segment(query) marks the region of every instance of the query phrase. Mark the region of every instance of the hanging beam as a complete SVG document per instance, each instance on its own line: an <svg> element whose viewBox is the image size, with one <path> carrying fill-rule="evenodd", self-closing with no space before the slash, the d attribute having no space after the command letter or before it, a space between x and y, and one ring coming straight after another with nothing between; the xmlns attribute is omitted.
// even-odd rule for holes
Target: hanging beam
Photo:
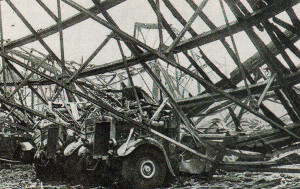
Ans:
<svg viewBox="0 0 300 189"><path fill-rule="evenodd" d="M220 0L219 1L222 11L226 25L229 29L230 37L232 45L234 50L236 60L235 62L237 66L241 71L240 71L242 75L245 87L246 87L249 98L253 98L251 96L251 91L250 91L248 83L246 77L246 71L242 63L241 62L240 58L235 41L231 29L230 31L229 23L226 12L224 7L223 2L224 1ZM254 81L251 77L250 82L254 82ZM248 72L247 75L249 75Z"/></svg>

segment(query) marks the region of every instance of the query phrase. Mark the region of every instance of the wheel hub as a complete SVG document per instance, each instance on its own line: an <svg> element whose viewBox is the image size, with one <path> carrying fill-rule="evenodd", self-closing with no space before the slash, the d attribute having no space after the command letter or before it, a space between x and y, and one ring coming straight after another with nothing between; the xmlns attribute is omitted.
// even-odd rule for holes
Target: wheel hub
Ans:
<svg viewBox="0 0 300 189"><path fill-rule="evenodd" d="M149 179L153 177L156 171L155 165L154 165L153 161L149 160L145 160L147 161L144 161L141 165L140 169L141 175L145 178Z"/></svg>

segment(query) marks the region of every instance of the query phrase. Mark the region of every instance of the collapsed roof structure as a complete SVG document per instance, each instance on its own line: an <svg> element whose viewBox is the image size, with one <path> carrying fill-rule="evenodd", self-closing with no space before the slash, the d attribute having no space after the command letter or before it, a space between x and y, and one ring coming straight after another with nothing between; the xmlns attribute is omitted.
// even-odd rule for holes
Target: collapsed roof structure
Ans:
<svg viewBox="0 0 300 189"><path fill-rule="evenodd" d="M14 15L15 22L2 24L1 41L1 53L2 61L0 85L1 119L1 131L15 130L27 132L33 131L38 127L45 127L50 122L73 130L80 133L84 122L97 109L104 110L179 146L205 159L210 158L144 125L145 112L150 105L158 112L166 106L180 117L183 127L202 144L203 140L197 133L196 129L206 124L208 120L215 116L222 118L226 124L234 123L235 129L241 129L241 119L247 114L266 123L276 130L280 130L290 138L300 140L300 135L295 130L285 126L290 123L299 123L300 116L299 65L300 52L299 47L300 23L297 15L299 0L248 0L192 1L151 0L140 2L125 0L94 0L87 2L68 0L58 0L56 5L38 0L30 2L38 11L27 10L23 3L12 0L6 0L2 6L2 20L9 20L6 15ZM134 108L136 117L128 116L128 111L122 103L120 93L136 101ZM6 37L13 30L22 31L14 33L17 37ZM147 117L151 122L158 117L155 113L152 117ZM65 18L61 15L71 14ZM89 57L80 60L81 56Z"/></svg>

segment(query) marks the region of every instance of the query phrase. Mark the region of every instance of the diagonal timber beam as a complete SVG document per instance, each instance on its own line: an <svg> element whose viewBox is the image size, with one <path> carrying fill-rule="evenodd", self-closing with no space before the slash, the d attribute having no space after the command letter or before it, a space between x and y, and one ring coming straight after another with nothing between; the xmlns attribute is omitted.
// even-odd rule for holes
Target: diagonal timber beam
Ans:
<svg viewBox="0 0 300 189"><path fill-rule="evenodd" d="M284 96L280 90L278 89L274 90L275 93L278 98L281 102L282 106L283 105L287 112L293 122L299 122L299 118L296 114L293 109L290 105L288 101Z"/></svg>
<svg viewBox="0 0 300 189"><path fill-rule="evenodd" d="M58 18L45 4L41 1L43 0L36 0L36 1L49 15L54 21L58 22Z"/></svg>
<svg viewBox="0 0 300 189"><path fill-rule="evenodd" d="M10 0L6 0L6 1L8 4L18 16L26 26L33 34L37 39L40 43L57 62L60 66L61 66L63 74L64 72L69 76L71 76L71 73L69 69L65 67L65 65L64 60L59 59L49 46L47 45L43 39L31 25L21 13ZM63 54L64 54L63 50L62 39L62 29L63 28L59 27L60 35L60 43L62 59L64 57ZM70 101L75 101L75 97L73 95L66 91L68 97ZM75 88L75 86L72 82L71 85L71 86ZM62 25L60 24L62 23L58 23L58 26Z"/></svg>
<svg viewBox="0 0 300 189"><path fill-rule="evenodd" d="M37 96L44 104L48 104L48 101L47 101L40 95L36 89L31 86L33 85L28 84L28 86L33 92L33 93L37 95ZM19 76L21 80L24 80L25 79L21 73L8 61L5 61L9 64L8 65L12 71L13 70L18 76L18 78Z"/></svg>
<svg viewBox="0 0 300 189"><path fill-rule="evenodd" d="M273 20L275 23L288 30L295 34L300 35L300 30L286 22L276 17L274 17Z"/></svg>
<svg viewBox="0 0 300 189"><path fill-rule="evenodd" d="M242 63L241 62L240 58L235 41L234 37L230 29L229 30L231 42L233 46L236 61L235 62L237 66L241 71L244 83L245 87L246 86L248 94L248 95L251 99L251 94L246 77L246 71ZM226 25L229 29L229 23L226 12L224 7L223 2L224 1L220 0L219 1L222 11ZM254 80L250 79L250 83L251 82Z"/></svg>
<svg viewBox="0 0 300 189"><path fill-rule="evenodd" d="M185 56L195 68L201 76L205 79L210 82L212 82L210 78L207 75L197 63L188 53L189 52L185 51L183 53ZM164 2L166 5L171 11L175 18L176 17L182 24L183 25L188 23L182 18L175 8L168 0L164 0ZM175 33L167 22L163 15L161 13L160 15L161 21L164 27L173 40L177 39L176 38L176 34ZM155 4L153 0L148 0L149 3L154 11L155 11ZM188 29L189 33L191 33L193 35L197 35L197 33L191 28ZM207 91L211 91L210 89L205 86L203 87L205 87Z"/></svg>
<svg viewBox="0 0 300 189"><path fill-rule="evenodd" d="M155 82L165 95L168 97L171 104L177 113L184 123L187 129L194 138L197 139L198 143L197 144L199 143L205 147L210 149L210 145L209 145L200 138L195 130L195 129L191 120L188 118L186 116L182 110L177 104L170 93L168 91L162 84L161 82L152 71L145 62L145 61L142 60L141 62L142 66L146 69L149 75L153 78ZM125 41L125 43L127 46L135 56L138 56L143 53L142 52L136 45L132 45ZM120 29L119 28L112 18L110 16L105 10L103 13L104 16L109 22L110 23L118 29ZM151 49L151 48L145 45L145 47ZM157 55L161 55L159 51ZM136 39L134 38L133 38L134 40Z"/></svg>
<svg viewBox="0 0 300 189"><path fill-rule="evenodd" d="M126 33L122 31L113 25L91 13L84 8L70 0L62 0L66 3L76 9L88 15L94 20L98 22L104 26L112 30L116 33L122 38L131 42L136 45L137 45L154 54L161 59L176 68L189 75L195 79L200 83L209 87L213 90L224 96L226 98L233 101L234 102L238 105L244 108L251 113L259 117L273 125L277 128L284 131L290 135L298 139L300 139L300 137L295 134L287 129L283 127L279 124L271 119L265 116L250 108L246 105L234 97L228 94L214 85L195 74L189 70L180 65L177 64L167 58L166 56L159 53L155 50L148 46L138 40L137 40Z"/></svg>
<svg viewBox="0 0 300 189"><path fill-rule="evenodd" d="M61 65L62 69L67 70L67 69L61 61L52 50L45 42L42 37L41 38L37 32L26 19L16 7L11 1L12 0L6 0L6 1L11 8L18 16L26 26L32 33L37 39L40 43L57 62ZM70 71L68 71L68 74L70 74Z"/></svg>
<svg viewBox="0 0 300 189"><path fill-rule="evenodd" d="M290 58L287 54L282 47L282 46L279 40L275 35L273 32L275 31L273 30L271 25L272 25L271 23L267 22L266 23L265 21L264 26L268 34L276 47L285 61L288 65L290 69L290 70L294 72L298 70L297 68Z"/></svg>
<svg viewBox="0 0 300 189"><path fill-rule="evenodd" d="M19 85L15 87L14 91L11 92L7 97L7 99L11 98L14 94L20 90L32 76L33 76L34 72L31 72L30 74L25 77ZM39 69L42 63L43 64L48 58L48 56L47 56L37 65L36 69Z"/></svg>
<svg viewBox="0 0 300 189"><path fill-rule="evenodd" d="M267 92L270 88L272 84L275 79L277 74L275 72L270 78L264 90L259 98L258 102L257 103L258 107L260 106L263 100L264 99Z"/></svg>
<svg viewBox="0 0 300 189"><path fill-rule="evenodd" d="M31 67L14 58L2 53L0 53L0 55L17 64L33 72L34 72L44 78L50 80L54 83L61 87L62 87L72 93L82 97L94 104L116 115L133 124L135 127L144 129L180 147L187 150L197 156L203 159L210 161L214 161L214 159L198 152L191 148L182 144L167 136L162 134L155 130L151 128L149 128L145 125L130 118L123 113L116 110L100 98L95 99L81 92L66 85L62 82L51 77ZM13 106L13 105L17 106L22 109L27 110L34 114L34 113L48 120L50 119L50 118L44 115L40 115L37 111L29 109L29 108L22 106L17 105L7 101L7 102L1 97L0 96L0 101L6 104L9 103ZM55 122L55 120L51 120L51 122Z"/></svg>
<svg viewBox="0 0 300 189"><path fill-rule="evenodd" d="M253 44L261 55L270 69L274 72L272 73L277 73L278 77L278 80L281 84L283 90L285 94L286 94L297 114L300 115L300 99L295 93L291 87L286 85L286 81L284 79L284 75L287 74L287 70L275 56L271 54L269 50L264 43L254 31L248 24L249 23L245 23L245 31L248 36ZM264 27L269 28L268 27L272 28L279 38L283 38L283 43L295 53L297 57L297 53L298 51L300 57L300 51L296 48L295 47L296 53L292 50L294 46L284 34L276 27L270 24L267 23L270 23L266 20L262 22L264 26ZM242 13L238 10L234 9L234 5L233 5L229 3L229 6L236 18L243 18L243 17ZM263 112L265 108L263 110L261 105L260 107ZM274 126L273 123L272 126Z"/></svg>
<svg viewBox="0 0 300 189"><path fill-rule="evenodd" d="M293 0L288 0L286 1L274 2L273 6L268 6L261 10L255 12L251 15L245 18L243 22L235 21L230 23L232 33L236 33L243 30L243 23L248 21L252 27L255 23L263 18L267 19L274 16L279 13L285 10L286 8L291 7L299 3L299 1ZM225 25L214 29L212 31L203 33L197 36L187 40L181 43L176 47L179 52L191 49L200 45L200 46L220 39L229 36L228 31ZM105 73L113 71L124 68L124 64L122 60L116 60L116 61L102 65L98 66L99 67L84 70L80 75L79 78ZM264 63L260 56L257 52L256 54L244 62L246 68L251 70ZM148 61L153 60L157 57L150 53L144 53L145 54L140 56L141 58L133 57L127 58L128 65L131 66L138 64L141 59ZM239 70L234 70L231 74L231 79L234 83L238 83L240 81L240 77ZM293 43L299 40L299 36L286 32L286 34ZM273 44L269 42L268 47L271 50L272 54L277 55L278 53ZM38 84L51 84L51 82L45 80L41 82L39 79ZM82 16L86 19L90 18L83 13L79 13L80 17L78 19L80 20ZM70 24L68 19L62 22L62 26L64 29L64 24ZM96 12L99 10L95 6L92 10L88 9L92 12ZM77 19L77 15L76 15L70 19L70 22ZM4 47L10 48L9 44ZM44 34L39 33L42 38ZM221 87L225 84L220 84ZM59 31L57 27L56 32Z"/></svg>
<svg viewBox="0 0 300 189"><path fill-rule="evenodd" d="M180 41L183 37L186 32L188 31L192 24L194 22L198 15L202 10L205 6L207 4L208 0L203 0L205 1L202 1L198 8L196 10L188 21L187 23L172 43L168 48L165 53L169 53Z"/></svg>
<svg viewBox="0 0 300 189"><path fill-rule="evenodd" d="M188 24L187 23L185 20L176 9L169 1L170 0L164 0L165 4L171 12L174 17L184 26ZM220 39L229 54L237 65L238 65L238 59L237 59L235 54L229 45L224 39ZM168 32L172 38L175 38L176 36L174 32L172 34L172 30L170 31L169 32L170 28L168 25L167 21L163 18L163 21L165 28ZM196 12L198 8L196 4L191 0L189 1L187 1ZM213 69L213 71L217 70L216 71L215 73L219 75L218 73L220 72L217 67L211 64L207 64ZM190 28L188 31L194 37L198 36L197 35L197 34L194 30ZM249 81L253 81L253 80L248 72L246 72L247 78L248 76ZM148 0L152 7L153 9L153 0ZM202 11L198 11L196 16L200 15L201 13L204 14ZM213 24L213 23L209 22L214 26L212 29L212 30L216 28ZM202 73L200 71L199 73L204 77ZM198 46L199 51L201 51L201 50ZM224 77L224 75L223 75L219 77ZM230 83L229 81L229 85L232 86ZM184 51L185 56L187 56L185 53ZM228 81L230 80L225 80Z"/></svg>
<svg viewBox="0 0 300 189"><path fill-rule="evenodd" d="M74 82L78 77L81 73L95 57L103 48L109 41L111 39L110 34L94 51L80 67L80 68L77 69L73 74L66 82L68 84ZM58 89L58 90L53 98L54 100L58 97L62 90L62 88Z"/></svg>
<svg viewBox="0 0 300 189"><path fill-rule="evenodd" d="M248 23L249 26L253 26L259 23L263 20L266 20L280 13L288 8L293 6L299 3L299 0L278 0L280 1L276 1L272 4L264 8L259 10L244 18L243 20L231 22L229 25L230 28L226 27L225 25L217 28L214 30L202 33L196 37L191 38L178 44L174 49L176 51L182 52L182 51L194 48L226 37L230 35L229 32L229 28L233 34L236 33L240 32L244 30L244 23Z"/></svg>
<svg viewBox="0 0 300 189"><path fill-rule="evenodd" d="M89 17L83 13L79 13L69 18L62 21L61 26L62 29L66 29L86 20L90 18ZM89 11L95 13L93 14L97 14L101 13L101 11L110 9L111 8L126 1L127 0L112 0L114 1L109 0L105 0L100 3L101 5L101 9L100 9L95 6L92 7L88 9ZM37 40L33 34L13 41L5 45L5 50L11 49L17 47L33 42ZM55 24L39 31L38 32L39 36L43 38L47 37L56 33L59 31L58 24Z"/></svg>

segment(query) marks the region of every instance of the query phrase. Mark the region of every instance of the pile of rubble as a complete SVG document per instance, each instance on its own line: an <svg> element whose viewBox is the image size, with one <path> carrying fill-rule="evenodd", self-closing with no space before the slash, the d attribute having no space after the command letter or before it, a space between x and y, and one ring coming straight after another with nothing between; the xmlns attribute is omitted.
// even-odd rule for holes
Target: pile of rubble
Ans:
<svg viewBox="0 0 300 189"><path fill-rule="evenodd" d="M254 172L234 173L230 172L226 173L223 172L222 174L214 175L211 180L207 180L203 178L199 177L199 175L191 176L180 176L177 180L170 184L170 188L250 188L254 189L265 188L300 188L300 174L282 173L258 173ZM44 183L39 180L35 178L35 173L32 166L28 165L14 165L1 168L0 172L0 188L23 188L34 189L44 188L42 189L51 188L55 188L59 189L68 188L72 189L77 188L77 189L85 187L81 184L77 184L79 183L73 185L61 180L62 181L50 181ZM105 188L100 186L94 186L94 189L99 188ZM293 166L299 166L298 164Z"/></svg>
<svg viewBox="0 0 300 189"><path fill-rule="evenodd" d="M288 188L300 188L300 182L299 184L300 179L299 174L283 173L264 173L248 172L243 173L228 173L220 175L215 175L212 179L208 181L202 179L198 177L191 177L187 179L186 177L182 178L175 184L170 188L242 188L249 188L253 189L266 188L275 188L279 189Z"/></svg>

